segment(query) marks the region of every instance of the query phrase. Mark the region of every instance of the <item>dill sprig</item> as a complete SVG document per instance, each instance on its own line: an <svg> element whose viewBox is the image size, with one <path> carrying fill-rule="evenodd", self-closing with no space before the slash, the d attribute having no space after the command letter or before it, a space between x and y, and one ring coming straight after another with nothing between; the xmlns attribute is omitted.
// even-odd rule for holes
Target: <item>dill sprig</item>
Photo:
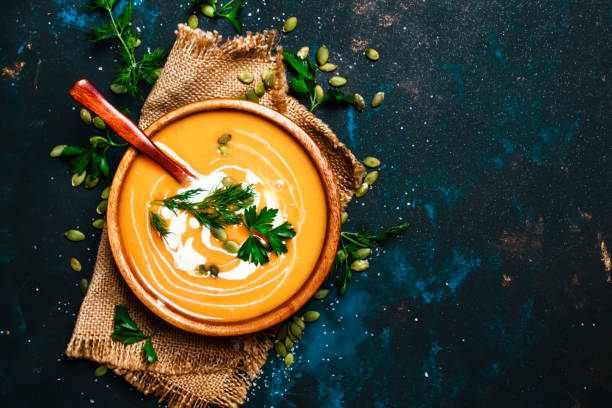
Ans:
<svg viewBox="0 0 612 408"><path fill-rule="evenodd" d="M159 234L164 240L170 233L167 222L158 214L149 209L149 220L151 225Z"/></svg>

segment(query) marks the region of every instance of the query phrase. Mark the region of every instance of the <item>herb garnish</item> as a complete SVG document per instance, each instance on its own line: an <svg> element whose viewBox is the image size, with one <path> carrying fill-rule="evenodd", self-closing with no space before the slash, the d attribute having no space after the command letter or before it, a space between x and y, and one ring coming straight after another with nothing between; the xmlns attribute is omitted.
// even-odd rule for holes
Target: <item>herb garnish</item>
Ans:
<svg viewBox="0 0 612 408"><path fill-rule="evenodd" d="M156 81L165 58L165 52L158 48L150 52L146 52L139 62L135 56L135 48L139 46L140 40L137 33L130 28L132 22L134 9L132 0L130 0L118 18L113 17L113 9L119 0L93 0L91 8L105 10L108 14L110 22L93 28L89 34L89 41L95 43L114 38L120 42L117 54L119 62L115 82L125 87L124 92L134 95L140 95L139 84L143 81L151 85Z"/></svg>
<svg viewBox="0 0 612 408"><path fill-rule="evenodd" d="M354 95L346 95L339 91L334 89L330 89L326 92L321 100L317 101L315 90L316 85L315 78L317 70L317 66L307 58L303 59L294 54L287 52L283 52L283 62L294 74L290 82L290 89L296 93L307 94L310 100L310 111L312 112L319 104L326 103L339 103L354 104Z"/></svg>
<svg viewBox="0 0 612 408"><path fill-rule="evenodd" d="M380 244L394 238L409 226L410 222L405 222L381 232L377 234L368 231L364 225L360 232L341 232L340 243L340 249L337 254L329 274L339 274L338 279L340 295L345 293L348 283L352 275L351 264L356 260L362 259L356 252L362 248L371 248L376 244Z"/></svg>
<svg viewBox="0 0 612 408"><path fill-rule="evenodd" d="M166 220L164 219L158 214L149 209L149 220L154 229L157 230L161 237L164 239L170 234Z"/></svg>
<svg viewBox="0 0 612 408"><path fill-rule="evenodd" d="M126 147L128 143L116 143L111 140L109 131L107 130L106 137L96 136L90 138L90 145L86 146L73 144L64 147L60 155L62 156L69 157L70 174L79 174L88 169L88 173L91 178L95 179L102 175L107 178L110 174L110 170L106 155L107 150L111 147Z"/></svg>
<svg viewBox="0 0 612 408"><path fill-rule="evenodd" d="M125 344L131 344L146 340L142 348L145 354L146 359L148 363L152 363L157 360L157 355L152 344L151 340L155 335L161 326L160 326L150 335L146 335L138 328L136 324L129 315L127 307L124 305L115 305L114 328L114 332L110 335L114 339L122 342Z"/></svg>
<svg viewBox="0 0 612 408"><path fill-rule="evenodd" d="M194 5L210 6L212 9L212 15L205 14L209 17L219 17L228 19L238 34L242 34L242 30L243 28L242 23L238 18L246 0L231 0L221 6L218 6L216 0L191 0Z"/></svg>
<svg viewBox="0 0 612 408"><path fill-rule="evenodd" d="M287 249L284 240L295 236L296 232L288 222L286 222L274 228L272 224L278 212L278 209L269 209L264 206L257 215L256 206L251 206L244 211L243 223L249 231L249 236L239 249L237 256L241 259L256 265L264 264L269 262L269 257L268 252L272 252L276 255L286 253ZM265 239L269 245L265 245L260 238Z"/></svg>

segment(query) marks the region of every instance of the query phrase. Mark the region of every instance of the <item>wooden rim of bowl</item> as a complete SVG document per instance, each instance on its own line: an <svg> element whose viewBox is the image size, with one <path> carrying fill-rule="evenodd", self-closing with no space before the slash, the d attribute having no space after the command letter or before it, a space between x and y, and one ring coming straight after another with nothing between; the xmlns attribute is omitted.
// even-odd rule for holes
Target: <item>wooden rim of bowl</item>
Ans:
<svg viewBox="0 0 612 408"><path fill-rule="evenodd" d="M142 286L138 279L132 272L120 238L118 219L118 200L123 180L137 154L135 148L129 148L123 157L114 176L109 197L107 212L108 235L113 256L120 272L131 290L146 307L166 322L187 331L199 334L214 336L230 336L241 335L260 331L281 323L297 312L312 296L324 281L335 257L341 229L341 216L339 196L333 173L326 159L314 141L297 125L281 114L269 108L249 101L234 99L210 99L183 106L161 117L143 132L150 138L170 124L183 118L198 113L220 110L231 110L250 113L267 120L278 126L297 141L308 155L318 171L326 195L327 213L327 221L325 238L319 258L312 272L300 289L289 299L279 306L257 317L237 322L218 322L193 319L170 308L160 305L157 299Z"/></svg>

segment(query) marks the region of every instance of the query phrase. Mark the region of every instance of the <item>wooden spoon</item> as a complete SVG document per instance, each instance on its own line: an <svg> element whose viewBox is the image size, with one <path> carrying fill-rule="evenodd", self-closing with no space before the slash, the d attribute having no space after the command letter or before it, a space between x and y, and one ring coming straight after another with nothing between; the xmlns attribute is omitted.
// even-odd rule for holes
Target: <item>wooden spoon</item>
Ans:
<svg viewBox="0 0 612 408"><path fill-rule="evenodd" d="M141 129L128 118L120 112L86 79L81 79L74 84L70 91L70 95L78 102L95 113L122 138L135 148L149 157L161 166L177 180L181 184L196 178L188 169L165 154L145 135Z"/></svg>

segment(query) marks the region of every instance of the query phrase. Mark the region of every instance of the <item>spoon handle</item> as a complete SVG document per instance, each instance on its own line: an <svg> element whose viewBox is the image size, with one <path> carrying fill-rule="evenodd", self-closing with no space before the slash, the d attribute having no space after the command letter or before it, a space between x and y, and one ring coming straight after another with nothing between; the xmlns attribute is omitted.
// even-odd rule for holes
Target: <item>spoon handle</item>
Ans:
<svg viewBox="0 0 612 408"><path fill-rule="evenodd" d="M81 79L74 84L70 91L70 95L78 102L96 114L121 137L138 150L149 157L160 165L178 181L183 183L196 177L190 171L181 164L175 161L164 153L143 133L141 129L128 118L120 112L86 79Z"/></svg>

